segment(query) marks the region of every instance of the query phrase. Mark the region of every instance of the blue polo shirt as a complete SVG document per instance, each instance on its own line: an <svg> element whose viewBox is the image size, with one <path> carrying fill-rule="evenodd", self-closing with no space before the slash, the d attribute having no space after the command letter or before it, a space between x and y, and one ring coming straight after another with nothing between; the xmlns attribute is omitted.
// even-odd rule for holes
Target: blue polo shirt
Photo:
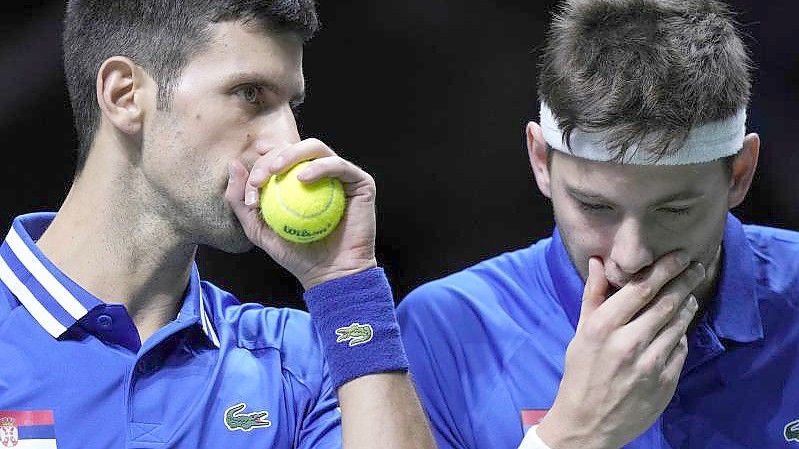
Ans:
<svg viewBox="0 0 799 449"><path fill-rule="evenodd" d="M319 343L307 312L239 303L234 296L200 279L195 265L178 316L142 344L130 316L123 305L102 302L67 277L42 254L35 244L55 215L51 213L35 213L16 218L0 250L0 439L16 435L19 447L68 449L73 448L341 448L340 414Z"/></svg>
<svg viewBox="0 0 799 449"><path fill-rule="evenodd" d="M400 303L398 314L411 368L440 448L502 449L517 448L526 428L540 420L553 403L563 374L566 348L575 333L584 285L568 256L557 230L552 236L529 247L490 259L463 271L419 287ZM758 449L799 448L799 233L756 226L744 226L730 214L727 220L723 243L723 260L718 292L709 309L689 337L689 354L674 397L654 425L625 447L639 449Z"/></svg>

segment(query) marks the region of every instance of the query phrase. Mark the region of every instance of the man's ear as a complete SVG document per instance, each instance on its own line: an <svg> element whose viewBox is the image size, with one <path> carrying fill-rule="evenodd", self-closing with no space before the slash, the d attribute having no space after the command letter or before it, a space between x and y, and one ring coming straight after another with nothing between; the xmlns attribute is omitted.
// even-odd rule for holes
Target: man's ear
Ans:
<svg viewBox="0 0 799 449"><path fill-rule="evenodd" d="M146 107L146 98L144 94L145 74L133 61L126 57L114 56L104 61L98 72L96 88L97 101L105 119L121 132L131 136L138 134L142 129L144 114Z"/></svg>
<svg viewBox="0 0 799 449"><path fill-rule="evenodd" d="M729 192L728 193L728 207L733 208L741 204L750 188L756 168L759 154L760 142L759 136L752 132L745 137L742 149L735 157L732 167Z"/></svg>
<svg viewBox="0 0 799 449"><path fill-rule="evenodd" d="M529 159L537 185L542 194L548 198L551 198L550 175L548 160L548 148L540 126L538 123L531 121L526 125L526 139Z"/></svg>

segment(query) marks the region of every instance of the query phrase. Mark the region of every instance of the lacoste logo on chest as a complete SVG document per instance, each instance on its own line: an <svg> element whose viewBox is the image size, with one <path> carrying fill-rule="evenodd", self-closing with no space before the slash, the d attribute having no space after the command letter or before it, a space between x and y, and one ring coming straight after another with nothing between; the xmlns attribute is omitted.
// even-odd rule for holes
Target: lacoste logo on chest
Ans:
<svg viewBox="0 0 799 449"><path fill-rule="evenodd" d="M786 441L791 442L799 442L799 419L787 423L784 429L784 437Z"/></svg>
<svg viewBox="0 0 799 449"><path fill-rule="evenodd" d="M255 428L269 427L273 424L270 420L266 419L270 414L266 411L261 411L246 413L241 413L246 407L246 403L242 402L232 406L225 410L224 419L225 426L232 431L238 430L249 431Z"/></svg>

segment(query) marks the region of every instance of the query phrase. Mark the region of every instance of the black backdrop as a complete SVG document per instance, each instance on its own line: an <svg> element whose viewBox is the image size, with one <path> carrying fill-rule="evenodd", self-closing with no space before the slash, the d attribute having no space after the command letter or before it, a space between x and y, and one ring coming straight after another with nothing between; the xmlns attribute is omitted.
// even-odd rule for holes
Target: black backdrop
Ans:
<svg viewBox="0 0 799 449"><path fill-rule="evenodd" d="M302 135L319 137L374 175L378 185L378 256L396 290L398 299L420 283L459 270L490 256L527 245L549 233L553 224L548 203L535 189L524 146L523 129L527 119L538 117L535 90L537 49L541 44L554 1L499 1L407 0L403 1L328 1L319 5L324 30L307 46L305 56L308 97L300 116ZM25 212L56 209L65 197L73 170L75 140L63 78L59 44L63 1L2 2L0 58L0 125L5 160L0 165L0 223L7 227L14 216ZM735 211L743 220L799 230L799 157L795 157L799 125L799 55L795 0L737 0L730 2L737 12L756 66L749 127L760 134L763 142L759 171L748 200ZM259 249L244 255L229 255L204 247L197 257L202 275L245 300L272 305L302 307L300 286Z"/></svg>

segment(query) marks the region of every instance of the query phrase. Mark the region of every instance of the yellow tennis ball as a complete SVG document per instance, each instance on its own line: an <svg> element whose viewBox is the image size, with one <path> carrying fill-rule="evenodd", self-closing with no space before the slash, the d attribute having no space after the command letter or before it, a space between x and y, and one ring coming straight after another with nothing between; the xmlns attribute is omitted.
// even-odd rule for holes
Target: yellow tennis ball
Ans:
<svg viewBox="0 0 799 449"><path fill-rule="evenodd" d="M309 161L303 161L282 174L272 176L262 190L260 199L261 213L265 221L278 235L289 241L299 243L308 243L322 239L333 231L343 215L345 204L345 194L341 183L337 178L326 177L307 184L298 180L296 176L308 166Z"/></svg>

